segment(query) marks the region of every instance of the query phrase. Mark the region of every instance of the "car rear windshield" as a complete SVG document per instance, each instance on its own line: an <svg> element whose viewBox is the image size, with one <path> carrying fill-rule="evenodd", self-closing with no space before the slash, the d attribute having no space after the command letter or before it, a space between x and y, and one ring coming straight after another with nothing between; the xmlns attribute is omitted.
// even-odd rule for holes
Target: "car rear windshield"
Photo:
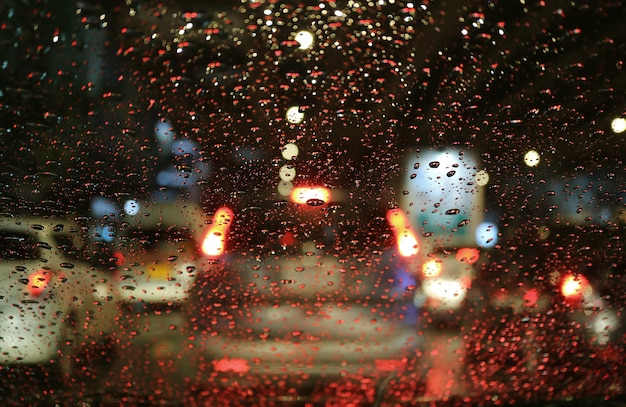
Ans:
<svg viewBox="0 0 626 407"><path fill-rule="evenodd" d="M0 231L0 259L5 261L26 260L33 260L38 258L39 249L32 235L25 233L6 231Z"/></svg>
<svg viewBox="0 0 626 407"><path fill-rule="evenodd" d="M272 255L291 254L296 255L354 253L365 250L375 251L389 248L392 244L392 233L382 213L372 210L366 211L354 205L335 201L317 206L298 204L285 200L270 200L260 204L248 206L236 212L233 217L233 224L227 239L227 252L263 255ZM354 216L354 212L358 213L362 216Z"/></svg>
<svg viewBox="0 0 626 407"><path fill-rule="evenodd" d="M188 230L182 229L175 227L146 227L144 228L130 228L122 232L119 238L119 243L120 249L125 251L130 254L138 254L149 252L156 252L169 248L182 252L193 251L196 245L192 236Z"/></svg>

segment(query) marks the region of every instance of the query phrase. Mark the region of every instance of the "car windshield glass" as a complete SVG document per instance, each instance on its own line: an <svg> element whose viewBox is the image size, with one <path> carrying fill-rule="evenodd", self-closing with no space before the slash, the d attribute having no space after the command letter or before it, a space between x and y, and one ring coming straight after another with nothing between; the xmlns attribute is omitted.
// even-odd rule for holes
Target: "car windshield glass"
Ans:
<svg viewBox="0 0 626 407"><path fill-rule="evenodd" d="M0 243L1 245L0 258L5 261L22 260L32 260L37 258L39 254L39 250L33 238L33 236L26 233L13 232L7 231L2 231L0 234Z"/></svg>
<svg viewBox="0 0 626 407"><path fill-rule="evenodd" d="M626 403L626 140L626 0L6 0L0 3L0 406L36 405L347 406L566 404L605 405Z"/></svg>
<svg viewBox="0 0 626 407"><path fill-rule="evenodd" d="M140 227L142 228L129 228L129 230L125 230L123 235L119 238L120 242L120 246L130 251L136 250L153 251L159 251L159 249L163 249L175 247L193 246L193 241L188 231L178 229L174 227L162 228Z"/></svg>

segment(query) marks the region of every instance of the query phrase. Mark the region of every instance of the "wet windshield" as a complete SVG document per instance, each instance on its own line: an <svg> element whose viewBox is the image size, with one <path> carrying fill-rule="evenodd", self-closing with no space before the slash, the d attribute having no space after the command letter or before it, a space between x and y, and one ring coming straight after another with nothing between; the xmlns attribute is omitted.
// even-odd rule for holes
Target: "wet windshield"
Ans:
<svg viewBox="0 0 626 407"><path fill-rule="evenodd" d="M626 81L626 5L621 1L421 1L379 0L85 1L10 0L0 5L0 405L296 405L300 406L493 405L536 403L625 403L626 352L625 187Z"/></svg>

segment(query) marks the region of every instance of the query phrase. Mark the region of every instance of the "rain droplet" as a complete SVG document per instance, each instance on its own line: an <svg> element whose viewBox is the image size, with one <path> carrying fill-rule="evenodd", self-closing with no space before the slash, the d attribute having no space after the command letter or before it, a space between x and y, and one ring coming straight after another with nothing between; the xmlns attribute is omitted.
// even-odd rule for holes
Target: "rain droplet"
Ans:
<svg viewBox="0 0 626 407"><path fill-rule="evenodd" d="M452 171L448 171L446 175L448 176L446 177L451 177L455 175L456 171L454 170L450 170Z"/></svg>
<svg viewBox="0 0 626 407"><path fill-rule="evenodd" d="M446 210L445 214L448 215L455 215L460 213L460 210L455 208L456 209L450 209Z"/></svg>
<svg viewBox="0 0 626 407"><path fill-rule="evenodd" d="M315 207L320 206L325 204L324 200L312 198L312 199L307 200L306 203L307 205Z"/></svg>
<svg viewBox="0 0 626 407"><path fill-rule="evenodd" d="M433 161L429 163L429 167L432 168L438 168L440 166L440 162L436 161Z"/></svg>

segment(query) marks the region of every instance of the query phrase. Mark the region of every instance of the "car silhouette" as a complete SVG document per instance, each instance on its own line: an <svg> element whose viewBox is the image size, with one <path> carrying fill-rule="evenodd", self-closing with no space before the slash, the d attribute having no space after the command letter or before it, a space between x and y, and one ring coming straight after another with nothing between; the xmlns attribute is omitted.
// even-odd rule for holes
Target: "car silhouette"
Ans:
<svg viewBox="0 0 626 407"><path fill-rule="evenodd" d="M85 235L79 225L72 220L37 217L3 216L0 220L0 265L3 290L0 296L0 365L58 364L68 373L73 373L79 355L93 346L109 342L114 330L114 318L117 312L117 299L111 274L100 270L84 260Z"/></svg>

